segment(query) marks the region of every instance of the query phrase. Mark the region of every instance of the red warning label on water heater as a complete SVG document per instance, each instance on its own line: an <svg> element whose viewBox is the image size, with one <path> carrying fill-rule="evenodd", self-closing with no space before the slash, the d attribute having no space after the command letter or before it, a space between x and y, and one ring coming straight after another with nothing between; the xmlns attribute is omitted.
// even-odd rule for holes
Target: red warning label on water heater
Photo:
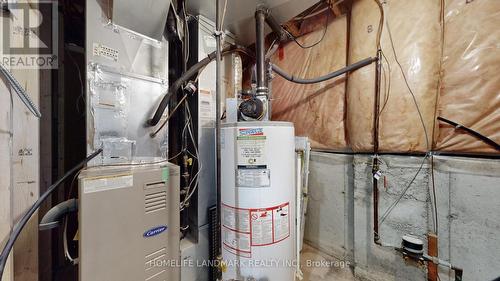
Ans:
<svg viewBox="0 0 500 281"><path fill-rule="evenodd" d="M289 237L290 235L290 213L289 203L285 203L278 206L262 209L250 209L251 225L251 238L252 246L263 246L275 244Z"/></svg>
<svg viewBox="0 0 500 281"><path fill-rule="evenodd" d="M251 258L251 235L250 216L249 209L238 208L222 204L222 227L221 232L224 249L236 255Z"/></svg>
<svg viewBox="0 0 500 281"><path fill-rule="evenodd" d="M238 208L222 204L222 238L224 247L227 251L239 256L247 257L251 257L252 247L273 245L290 237L290 211L289 202L280 205L267 208L246 209L242 208Z"/></svg>

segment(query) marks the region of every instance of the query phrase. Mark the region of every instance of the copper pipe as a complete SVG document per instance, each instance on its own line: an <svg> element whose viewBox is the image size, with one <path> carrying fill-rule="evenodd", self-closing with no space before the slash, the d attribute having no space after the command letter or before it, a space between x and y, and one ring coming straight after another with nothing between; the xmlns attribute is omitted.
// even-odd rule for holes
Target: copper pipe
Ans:
<svg viewBox="0 0 500 281"><path fill-rule="evenodd" d="M378 172L379 168L378 156L379 144L379 119L378 117L380 109L380 89L381 69L382 65L381 56L381 52L380 48L377 52L377 62L375 76L375 90L374 113L374 133L373 137L374 149L375 156L373 161L372 172L372 177ZM373 200L373 224L374 244L381 245L380 241L379 230L379 216L378 212L379 210L379 200L378 179L374 177L373 180L373 188L372 192Z"/></svg>

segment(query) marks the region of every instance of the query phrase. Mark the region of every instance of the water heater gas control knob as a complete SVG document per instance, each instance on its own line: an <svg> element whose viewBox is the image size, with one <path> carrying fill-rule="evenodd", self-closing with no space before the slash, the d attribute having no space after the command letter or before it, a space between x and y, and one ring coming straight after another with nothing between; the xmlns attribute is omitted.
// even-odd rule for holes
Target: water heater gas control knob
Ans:
<svg viewBox="0 0 500 281"><path fill-rule="evenodd" d="M251 119L256 120L261 120L261 119L265 114L264 104L263 101L257 98L251 98L245 100L240 103L239 107L239 111L241 115L241 117L245 120Z"/></svg>

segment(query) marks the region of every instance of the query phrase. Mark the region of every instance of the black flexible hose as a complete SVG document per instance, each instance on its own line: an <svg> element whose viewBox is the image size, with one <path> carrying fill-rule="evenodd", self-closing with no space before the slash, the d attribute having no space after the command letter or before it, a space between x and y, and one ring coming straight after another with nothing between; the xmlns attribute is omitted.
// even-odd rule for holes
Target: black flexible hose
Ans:
<svg viewBox="0 0 500 281"><path fill-rule="evenodd" d="M159 105L152 118L147 121L146 126L153 126L157 125L161 118L171 98L183 84L196 74L207 65L216 58L216 52L214 51L206 57L194 65L190 68L178 79L170 86L167 92L162 99ZM222 50L222 54L224 55L235 52L242 52L246 54L249 54L244 47L238 46L231 46Z"/></svg>
<svg viewBox="0 0 500 281"><path fill-rule="evenodd" d="M465 131L471 135L475 137L494 148L495 150L500 151L500 144L497 143L493 140L476 131L448 119L438 116L437 118L438 120L449 124L453 126L457 129L461 129Z"/></svg>
<svg viewBox="0 0 500 281"><path fill-rule="evenodd" d="M77 212L78 210L78 200L75 198L73 198L62 202L53 207L44 215L39 224L39 230L41 231L55 228L59 226L61 218L62 218L70 213Z"/></svg>
<svg viewBox="0 0 500 281"><path fill-rule="evenodd" d="M288 81L300 84L312 84L322 82L336 77L351 71L353 71L377 61L377 58L371 58L371 57L357 62L348 66L323 76L317 78L307 79L295 77L285 72L285 71L274 64L271 64L274 71Z"/></svg>
<svg viewBox="0 0 500 281"><path fill-rule="evenodd" d="M2 250L0 257L0 281L2 278L3 274L9 254L13 247L15 242L20 234L22 230L32 216L40 206L56 188L74 173L82 168L91 160L101 153L103 149L98 149L84 160L67 172L63 177L58 180L47 189L24 215L14 227L5 246Z"/></svg>

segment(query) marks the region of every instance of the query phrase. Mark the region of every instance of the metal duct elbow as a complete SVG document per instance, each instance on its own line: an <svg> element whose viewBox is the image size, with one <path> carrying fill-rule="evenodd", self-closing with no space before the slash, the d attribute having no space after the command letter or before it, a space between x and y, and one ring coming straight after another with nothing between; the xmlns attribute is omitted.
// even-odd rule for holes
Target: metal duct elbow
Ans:
<svg viewBox="0 0 500 281"><path fill-rule="evenodd" d="M39 225L39 230L46 230L56 228L59 224L62 217L70 213L74 212L78 210L78 206L77 199L70 199L60 203L55 206L48 211L43 217Z"/></svg>

